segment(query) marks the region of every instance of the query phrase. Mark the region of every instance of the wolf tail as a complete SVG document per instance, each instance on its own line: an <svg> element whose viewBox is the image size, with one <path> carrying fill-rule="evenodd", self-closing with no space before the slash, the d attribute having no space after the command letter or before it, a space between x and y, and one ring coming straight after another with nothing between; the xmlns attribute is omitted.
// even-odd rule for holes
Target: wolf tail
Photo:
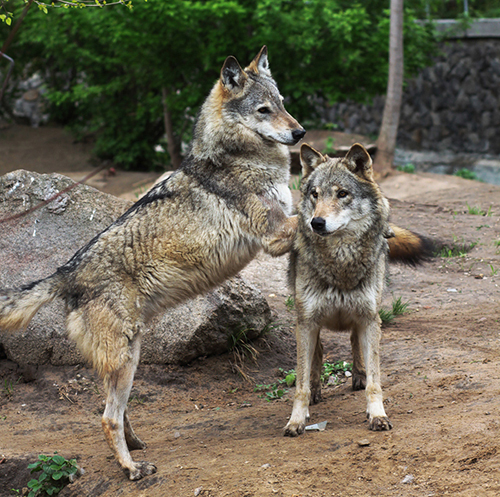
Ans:
<svg viewBox="0 0 500 497"><path fill-rule="evenodd" d="M51 301L58 296L62 280L60 274L57 273L47 278L33 282L16 289L0 290L0 330L5 331L12 331L26 327L39 309L45 304Z"/></svg>
<svg viewBox="0 0 500 497"><path fill-rule="evenodd" d="M389 249L389 258L390 262L399 262L414 266L431 258L434 254L436 249L435 244L431 239L415 233L409 230L390 224L395 236L388 239Z"/></svg>

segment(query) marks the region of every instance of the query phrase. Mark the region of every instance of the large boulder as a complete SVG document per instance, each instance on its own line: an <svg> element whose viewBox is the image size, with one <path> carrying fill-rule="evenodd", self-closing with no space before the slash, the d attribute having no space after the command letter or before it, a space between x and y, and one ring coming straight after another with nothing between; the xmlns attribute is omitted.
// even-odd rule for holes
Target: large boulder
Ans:
<svg viewBox="0 0 500 497"><path fill-rule="evenodd" d="M130 202L105 194L85 185L78 185L46 205L22 217L0 223L0 288L15 287L52 274L56 268L70 259L74 252L105 228L130 206ZM260 292L237 276L209 294L192 300L155 318L144 333L142 343L142 361L146 363L183 363L205 355L222 353L227 350L231 334L244 331L248 338L256 338L271 319L270 308ZM0 329L0 346L8 358L20 364L48 364L57 365L82 363L83 359L73 342L67 338L64 321L64 304L60 301L56 301L40 309L26 330L8 333ZM73 183L70 179L58 174L43 175L19 169L0 177L0 220L6 219L40 204Z"/></svg>

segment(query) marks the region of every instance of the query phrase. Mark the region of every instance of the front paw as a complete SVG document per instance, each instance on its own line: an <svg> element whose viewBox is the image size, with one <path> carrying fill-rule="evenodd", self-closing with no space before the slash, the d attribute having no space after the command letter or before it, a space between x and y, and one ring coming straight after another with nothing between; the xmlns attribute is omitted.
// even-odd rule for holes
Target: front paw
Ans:
<svg viewBox="0 0 500 497"><path fill-rule="evenodd" d="M156 473L157 469L155 465L145 461L133 462L133 469L129 471L129 480L137 480L141 479L146 476Z"/></svg>
<svg viewBox="0 0 500 497"><path fill-rule="evenodd" d="M305 429L305 422L298 423L294 423L290 422L284 427L283 432L283 436L295 437L299 435L304 433Z"/></svg>
<svg viewBox="0 0 500 497"><path fill-rule="evenodd" d="M372 418L369 422L369 429L373 431L386 431L391 430L393 426L388 417L384 416L382 417L376 417Z"/></svg>

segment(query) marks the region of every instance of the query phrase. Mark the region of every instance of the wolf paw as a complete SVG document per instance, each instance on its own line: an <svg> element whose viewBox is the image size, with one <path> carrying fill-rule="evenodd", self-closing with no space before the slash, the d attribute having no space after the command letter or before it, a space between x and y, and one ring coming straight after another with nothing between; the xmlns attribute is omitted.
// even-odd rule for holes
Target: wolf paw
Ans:
<svg viewBox="0 0 500 497"><path fill-rule="evenodd" d="M283 436L295 437L305 432L305 423L301 423L295 424L288 423L285 427L283 431Z"/></svg>
<svg viewBox="0 0 500 497"><path fill-rule="evenodd" d="M388 417L384 416L385 417L375 417L369 421L369 429L373 431L386 431L391 430L393 426Z"/></svg>
<svg viewBox="0 0 500 497"><path fill-rule="evenodd" d="M322 399L321 391L321 387L319 387L319 389L311 391L310 401L310 405L318 404Z"/></svg>
<svg viewBox="0 0 500 497"><path fill-rule="evenodd" d="M365 390L366 386L366 375L359 374L353 373L352 380L352 390L354 391Z"/></svg>
<svg viewBox="0 0 500 497"><path fill-rule="evenodd" d="M157 469L155 465L144 461L134 462L133 470L130 471L129 476L129 480L138 480L146 476L156 473Z"/></svg>

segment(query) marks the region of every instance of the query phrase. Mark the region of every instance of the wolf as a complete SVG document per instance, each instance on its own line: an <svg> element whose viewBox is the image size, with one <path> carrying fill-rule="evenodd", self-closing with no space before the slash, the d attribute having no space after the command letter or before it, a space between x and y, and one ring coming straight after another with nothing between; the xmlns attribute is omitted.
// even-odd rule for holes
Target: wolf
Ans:
<svg viewBox="0 0 500 497"><path fill-rule="evenodd" d="M321 395L321 371L324 354L319 331L325 326L334 330L350 330L353 359L353 389L358 390L365 388L367 401L367 414L370 430L390 430L392 425L384 410L382 391L380 383L379 346L381 333L379 312L389 251L395 260L415 264L429 255L432 241L389 223L389 203L374 180L371 157L362 145L354 144L343 159L329 158L308 145L302 144L300 154L303 171L300 202L298 206L298 227L290 254L289 267L289 283L294 292L296 312L297 367L296 390L291 417L284 429L284 436L296 436L304 432L310 404L319 402Z"/></svg>
<svg viewBox="0 0 500 497"><path fill-rule="evenodd" d="M58 297L65 302L67 332L102 378L106 394L106 405L102 420L105 437L118 462L132 481L156 472L155 464L133 460L129 451L146 447L133 430L127 410L127 404L140 354L141 331L154 315L213 288L235 275L263 249L274 255L279 255L288 249L294 223L287 225L291 207L289 184L290 155L287 146L295 144L305 135L305 129L284 109L283 100L269 67L267 49L265 45L244 70L232 55L225 60L219 78L201 108L196 122L190 151L178 170L153 188L117 220L83 247L66 263L49 276L19 288L0 291L0 329L4 331L25 328L41 306Z"/></svg>

